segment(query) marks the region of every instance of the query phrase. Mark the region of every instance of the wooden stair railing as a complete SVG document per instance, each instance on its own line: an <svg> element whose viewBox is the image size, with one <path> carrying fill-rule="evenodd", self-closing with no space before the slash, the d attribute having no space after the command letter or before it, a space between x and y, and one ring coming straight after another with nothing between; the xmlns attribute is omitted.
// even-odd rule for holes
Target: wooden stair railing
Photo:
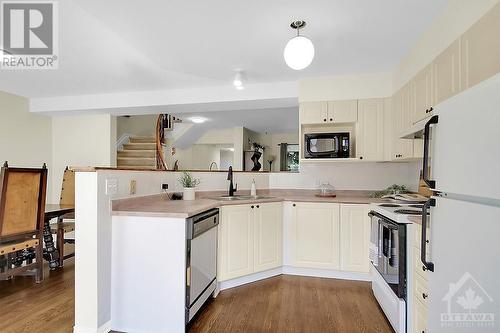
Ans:
<svg viewBox="0 0 500 333"><path fill-rule="evenodd" d="M160 114L157 119L156 128L156 165L157 169L162 170L168 170L168 167L165 161L164 152L163 148L166 143L165 136L165 131L173 131L175 123L179 123L183 121L178 118L168 114Z"/></svg>

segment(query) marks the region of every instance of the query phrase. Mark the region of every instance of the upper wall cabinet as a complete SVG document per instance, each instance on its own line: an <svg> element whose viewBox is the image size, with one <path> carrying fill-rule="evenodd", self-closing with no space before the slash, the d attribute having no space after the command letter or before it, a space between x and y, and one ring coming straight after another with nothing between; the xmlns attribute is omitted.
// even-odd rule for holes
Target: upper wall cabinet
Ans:
<svg viewBox="0 0 500 333"><path fill-rule="evenodd" d="M356 135L356 154L358 158L370 161L380 161L384 160L384 99L368 99L366 100L360 100L358 104L358 119Z"/></svg>
<svg viewBox="0 0 500 333"><path fill-rule="evenodd" d="M300 124L313 124L326 123L328 120L328 106L327 102L304 102L300 104L299 108Z"/></svg>
<svg viewBox="0 0 500 333"><path fill-rule="evenodd" d="M347 123L356 122L358 119L358 100L344 100L342 101L338 101L328 102L328 112L329 116L328 121L335 123Z"/></svg>
<svg viewBox="0 0 500 333"><path fill-rule="evenodd" d="M414 103L413 104L410 111L412 123L417 122L425 118L432 112L433 98L433 65L429 65L421 71L410 83L410 103Z"/></svg>
<svg viewBox="0 0 500 333"><path fill-rule="evenodd" d="M500 72L500 39L498 35L500 31L500 4L498 4L484 16L465 33L461 36L461 61L462 75L461 77L463 90L468 88Z"/></svg>
<svg viewBox="0 0 500 333"><path fill-rule="evenodd" d="M437 104L458 93L461 89L461 82L460 78L461 74L460 67L460 40L457 40L452 44L442 53L435 59L432 65L433 67L433 76L434 104Z"/></svg>
<svg viewBox="0 0 500 333"><path fill-rule="evenodd" d="M347 100L345 101L321 102L306 102L300 103L300 124L316 124L339 123L351 123L357 121L357 100Z"/></svg>

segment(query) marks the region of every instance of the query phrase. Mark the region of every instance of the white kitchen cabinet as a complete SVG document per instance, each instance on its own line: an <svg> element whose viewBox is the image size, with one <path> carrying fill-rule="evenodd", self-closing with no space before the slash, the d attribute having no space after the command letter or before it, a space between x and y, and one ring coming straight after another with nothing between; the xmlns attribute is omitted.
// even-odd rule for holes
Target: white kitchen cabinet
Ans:
<svg viewBox="0 0 500 333"><path fill-rule="evenodd" d="M432 107L434 102L433 85L433 67L431 63L430 65L426 66L422 71L418 73L412 81L410 91L410 103L414 103L413 104L410 111L412 123L417 122L429 116L432 111Z"/></svg>
<svg viewBox="0 0 500 333"><path fill-rule="evenodd" d="M357 109L357 100L344 100L340 101L320 102L306 102L300 103L299 109L300 115L300 124L321 124L344 123L354 123L358 120Z"/></svg>
<svg viewBox="0 0 500 333"><path fill-rule="evenodd" d="M282 262L282 203L266 203L222 206L221 211L221 216L219 228L218 249L218 281L223 281L251 274L257 272L281 266Z"/></svg>
<svg viewBox="0 0 500 333"><path fill-rule="evenodd" d="M254 269L254 215L250 205L236 205L232 206L223 206L221 209L221 217L219 226L218 247L218 280L222 281L253 273Z"/></svg>
<svg viewBox="0 0 500 333"><path fill-rule="evenodd" d="M341 254L340 260L341 264L340 269L347 271L364 272L369 273L369 253L370 223L370 219L368 216L369 206L360 204L340 204L340 232Z"/></svg>
<svg viewBox="0 0 500 333"><path fill-rule="evenodd" d="M391 154L392 160L396 160L407 159L413 157L413 139L400 139L400 134L404 127L405 126L410 126L410 94L409 85L406 85L393 96L392 101L391 116L392 114L392 128L390 134L392 137L392 147Z"/></svg>
<svg viewBox="0 0 500 333"><path fill-rule="evenodd" d="M418 301L415 301L413 315L414 328L412 332L413 333L424 333L428 332L427 327L427 313L428 311L426 307Z"/></svg>
<svg viewBox="0 0 500 333"><path fill-rule="evenodd" d="M290 234L291 256L291 265L297 267L329 269L338 269L340 256L339 231L339 204L333 203L294 203L292 209L292 217Z"/></svg>
<svg viewBox="0 0 500 333"><path fill-rule="evenodd" d="M467 31L461 36L461 73L462 89L466 89L500 72L500 39L497 34L500 30L500 5L497 4Z"/></svg>
<svg viewBox="0 0 500 333"><path fill-rule="evenodd" d="M254 214L254 233L255 237L254 246L254 272L261 271L278 267L282 265L282 231L283 226L282 219L282 203L265 203L261 204L255 205Z"/></svg>
<svg viewBox="0 0 500 333"><path fill-rule="evenodd" d="M384 99L368 99L366 100L360 100L358 104L358 119L356 135L356 156L360 159L371 161L382 161L384 157Z"/></svg>
<svg viewBox="0 0 500 333"><path fill-rule="evenodd" d="M358 100L342 100L340 101L334 101L328 102L328 122L339 123L355 123L358 119Z"/></svg>
<svg viewBox="0 0 500 333"><path fill-rule="evenodd" d="M454 42L434 60L432 64L433 68L433 75L434 105L449 98L461 91L460 68L460 39L458 39Z"/></svg>
<svg viewBox="0 0 500 333"><path fill-rule="evenodd" d="M328 123L328 106L327 102L302 102L299 107L300 123L303 124L311 124Z"/></svg>

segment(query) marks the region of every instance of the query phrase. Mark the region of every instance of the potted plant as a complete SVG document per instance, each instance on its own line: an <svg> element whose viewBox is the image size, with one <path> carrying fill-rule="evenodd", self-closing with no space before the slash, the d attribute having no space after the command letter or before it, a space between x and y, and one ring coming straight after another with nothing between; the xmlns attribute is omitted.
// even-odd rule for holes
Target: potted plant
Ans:
<svg viewBox="0 0 500 333"><path fill-rule="evenodd" d="M191 173L184 171L179 179L180 184L183 186L183 200L194 200L195 198L195 187L199 185L200 184L200 180L193 177Z"/></svg>

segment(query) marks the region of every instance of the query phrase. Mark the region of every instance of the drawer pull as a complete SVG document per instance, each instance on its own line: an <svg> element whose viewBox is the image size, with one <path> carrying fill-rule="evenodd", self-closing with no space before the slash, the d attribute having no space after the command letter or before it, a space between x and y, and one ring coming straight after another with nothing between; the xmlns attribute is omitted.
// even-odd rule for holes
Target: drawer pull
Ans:
<svg viewBox="0 0 500 333"><path fill-rule="evenodd" d="M422 269L424 272L428 270L427 269L425 265L424 266L423 264Z"/></svg>
<svg viewBox="0 0 500 333"><path fill-rule="evenodd" d="M423 293L422 294L423 299L427 299L428 295L429 294Z"/></svg>

